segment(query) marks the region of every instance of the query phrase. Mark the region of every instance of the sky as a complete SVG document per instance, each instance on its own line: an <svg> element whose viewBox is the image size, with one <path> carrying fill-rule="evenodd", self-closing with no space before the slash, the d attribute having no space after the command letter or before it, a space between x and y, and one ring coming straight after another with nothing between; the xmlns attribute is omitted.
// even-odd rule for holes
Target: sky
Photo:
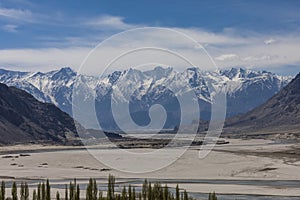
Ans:
<svg viewBox="0 0 300 200"><path fill-rule="evenodd" d="M262 70L267 70L285 75L294 75L300 71L300 12L300 1L294 0L279 1L275 0L271 1L267 0L239 1L230 0L226 1L182 1L172 0L160 1L156 0L148 1L139 0L125 1L91 1L68 1L54 0L50 1L42 0L38 1L20 0L0 0L0 68L27 71L47 71L67 66L78 70L84 60L92 49L115 34L119 34L125 31L147 27L167 28L185 34L201 45L219 68L240 67ZM186 44L185 39L162 29L150 29L141 36L141 31L130 31L120 36L116 46L116 37L106 45L101 47L102 57L109 58L129 49L121 47L134 43L133 47L139 47L147 45L154 45L170 48L175 52L179 52L192 60L200 57L190 44ZM93 60L93 64L104 68L106 62ZM139 63L143 62L143 56L135 56ZM172 62L168 60L167 65L176 65L175 60ZM203 61L201 68L208 64ZM131 63L126 63L123 67L128 67ZM163 60L158 59L162 65Z"/></svg>

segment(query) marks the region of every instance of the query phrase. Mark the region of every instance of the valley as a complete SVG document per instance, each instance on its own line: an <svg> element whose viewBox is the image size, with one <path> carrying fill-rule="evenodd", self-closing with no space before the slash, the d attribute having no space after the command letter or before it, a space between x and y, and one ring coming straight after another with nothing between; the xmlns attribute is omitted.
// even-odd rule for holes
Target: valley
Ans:
<svg viewBox="0 0 300 200"><path fill-rule="evenodd" d="M254 199L257 195L263 199L271 198L276 199L292 198L294 195L296 200L300 195L298 188L300 187L299 177L300 173L300 164L299 143L279 143L269 140L255 139L249 140L229 139L230 143L222 145L217 145L209 155L203 159L198 159L199 147L194 146L189 148L181 158L166 168L153 172L138 174L126 173L115 170L103 164L93 157L88 151L92 151L96 151L100 154L107 151L111 154L117 154L111 143L103 141L101 145L93 146L90 150L86 150L80 147L47 146L35 145L28 145L6 146L1 148L0 153L0 163L1 167L0 174L1 179L9 182L15 180L27 180L32 187L41 180L48 178L54 183L54 187L63 192L64 184L76 177L79 183L86 184L86 177L95 177L98 181L103 183L109 174L115 175L118 188L122 188L122 184L129 183L138 187L142 182L145 177L153 182L167 183L171 187L175 187L177 183L195 197L205 197L209 192L214 191L224 199L228 199L243 196L247 199ZM137 153L144 150L138 149L130 149ZM28 156L20 156L21 152L28 154ZM163 158L154 158L158 160Z"/></svg>

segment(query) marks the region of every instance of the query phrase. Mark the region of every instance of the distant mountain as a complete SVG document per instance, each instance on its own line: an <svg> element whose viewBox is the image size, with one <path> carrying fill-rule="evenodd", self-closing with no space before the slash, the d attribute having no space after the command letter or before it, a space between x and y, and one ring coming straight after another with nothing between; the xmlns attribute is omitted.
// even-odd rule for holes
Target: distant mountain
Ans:
<svg viewBox="0 0 300 200"><path fill-rule="evenodd" d="M0 84L0 144L7 144L28 143L32 142L37 143L72 144L77 144L77 134L74 121L67 113L63 112L53 104L40 102L31 95L24 91L13 87L9 87L3 84ZM16 73L13 75L25 75L22 73Z"/></svg>
<svg viewBox="0 0 300 200"><path fill-rule="evenodd" d="M220 92L227 94L227 116L229 117L246 112L260 105L269 99L287 84L291 79L290 77L280 76L264 71L260 72L238 68L234 68L216 71L204 71L198 68L189 68L182 72L178 72L171 68L156 67L155 69L147 71L142 71L131 69L120 71L116 71L104 77L97 77L80 75L80 80L85 83L87 89L84 99L88 99L92 96L90 91L96 91L96 102L97 116L101 123L102 129L115 129L117 126L113 119L110 106L112 93L114 90L114 102L127 104L131 112L133 120L140 125L146 125L149 121L148 111L150 106L157 103L165 106L167 111L168 119L164 127L167 128L174 128L180 119L178 115L178 101L174 98L174 94L164 86L173 83L179 86L184 86L187 82L195 93L200 106L201 114L201 118L205 120L210 118L211 107L213 95ZM45 102L51 102L72 116L72 94L75 82L78 78L76 72L69 68L62 68L62 69L45 73L37 72L17 72L5 70L0 70L0 82L23 89L31 94L39 100ZM88 124L88 122L82 124L89 128L97 128L96 124ZM121 88L123 93L118 94L116 87ZM179 92L175 95L184 95ZM125 100L124 96L130 96Z"/></svg>
<svg viewBox="0 0 300 200"><path fill-rule="evenodd" d="M227 120L226 125L226 132L230 132L249 133L253 132L262 133L281 133L286 134L287 138L290 134L291 138L296 133L299 138L300 130L300 74L298 74L292 81L279 92L265 103L259 106L251 111L244 114Z"/></svg>

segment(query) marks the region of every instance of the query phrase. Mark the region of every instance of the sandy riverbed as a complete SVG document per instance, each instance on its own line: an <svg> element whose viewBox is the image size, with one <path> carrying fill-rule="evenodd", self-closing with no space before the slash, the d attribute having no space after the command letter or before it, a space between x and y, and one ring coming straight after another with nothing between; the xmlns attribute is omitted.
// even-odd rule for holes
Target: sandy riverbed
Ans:
<svg viewBox="0 0 300 200"><path fill-rule="evenodd" d="M20 145L0 148L0 177L8 181L14 179L43 179L47 178L63 183L66 179L95 177L103 180L111 173L124 182L134 179L142 180L144 178L148 178L162 182L169 182L169 186L174 186L172 180L177 181L184 188L191 192L207 193L213 191L224 194L252 194L267 195L300 196L300 173L299 144L275 144L274 142L266 140L236 140L232 139L229 144L216 146L214 150L204 159L198 159L198 147L193 147L186 151L184 155L171 165L165 168L149 173L134 174L122 172L111 168L101 163L86 151L80 147L74 147L42 146L38 145L24 146ZM96 153L107 153L108 146L104 145ZM298 186L281 184L280 186L281 181L290 181ZM226 182L226 180L235 180L246 181L243 185L236 182ZM270 180L270 182L258 184L261 180L263 181ZM27 156L20 156L21 152L26 152ZM115 153L115 150L110 148L109 153ZM133 166L140 163L132 161ZM272 185L272 180L279 183ZM216 181L225 180L225 182L219 183ZM130 151L141 151L140 149ZM117 159L122 159L122 155Z"/></svg>

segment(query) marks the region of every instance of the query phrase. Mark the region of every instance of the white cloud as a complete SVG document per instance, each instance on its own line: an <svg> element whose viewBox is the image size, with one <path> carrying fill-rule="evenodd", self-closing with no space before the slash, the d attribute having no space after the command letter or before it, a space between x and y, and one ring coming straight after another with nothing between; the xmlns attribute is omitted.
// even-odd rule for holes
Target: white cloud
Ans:
<svg viewBox="0 0 300 200"><path fill-rule="evenodd" d="M221 55L217 57L215 57L216 60L221 61L232 60L239 59L239 57L235 54L225 54Z"/></svg>
<svg viewBox="0 0 300 200"><path fill-rule="evenodd" d="M175 28L175 30L177 30L186 34L193 38L203 45L208 46L206 45L223 46L223 45L230 46L234 46L241 45L250 44L254 42L260 42L262 37L254 33L248 33L247 37L243 36L237 31L232 31L234 30L229 31L226 29L222 32L217 32L219 33L212 32L205 30L197 28Z"/></svg>
<svg viewBox="0 0 300 200"><path fill-rule="evenodd" d="M29 22L33 21L33 15L31 11L29 10L14 9L8 8L0 7L0 17L12 20L26 21Z"/></svg>
<svg viewBox="0 0 300 200"><path fill-rule="evenodd" d="M278 56L274 55L273 56L269 55L257 55L255 56L251 56L245 57L241 60L248 62L264 61L269 61L267 60L271 61L270 60L278 58Z"/></svg>
<svg viewBox="0 0 300 200"><path fill-rule="evenodd" d="M104 28L109 29L124 30L134 28L138 26L130 24L129 24L125 22L123 17L107 15L103 15L95 18L89 19L84 22L84 25L89 26L95 28Z"/></svg>
<svg viewBox="0 0 300 200"><path fill-rule="evenodd" d="M86 56L90 49L80 48L66 48L62 49L50 48L46 48L44 49L16 49L0 50L0 59L1 67L25 71L47 71L63 67L64 66L69 66L73 68L78 69L85 56Z"/></svg>
<svg viewBox="0 0 300 200"><path fill-rule="evenodd" d="M13 33L17 32L18 25L17 27L17 25L7 24L8 25L4 25L2 28L4 31Z"/></svg>
<svg viewBox="0 0 300 200"><path fill-rule="evenodd" d="M272 38L269 39L264 41L264 43L268 45L273 43L277 41L276 40Z"/></svg>
<svg viewBox="0 0 300 200"><path fill-rule="evenodd" d="M118 37L111 43L105 43L95 57L90 60L90 72L93 73L93 70L103 70L106 65L110 60L131 49L139 47L162 47L170 50L174 52L178 52L193 63L197 64L201 67L207 68L211 67L211 62L201 48L194 48L198 43L202 44L220 68L234 66L239 66L255 68L268 68L281 67L287 65L300 65L300 58L298 54L300 51L300 36L297 34L283 34L279 35L263 34L252 34L240 36L235 33L213 33L208 31L197 29L186 29L178 28L174 30L183 32L194 39L196 43L192 42L188 38L175 36L176 34L167 34L162 31L164 29L154 29L150 31L143 32L141 28L139 32L129 32L129 37ZM9 66L18 69L25 67L30 69L43 71L64 66L71 66L77 70L85 57L94 46L99 42L97 37L78 37L69 39L72 41L66 41L69 46L62 46L58 48L28 49L6 49L0 50L0 68ZM127 59L115 63L116 67L122 67L126 68L152 62L178 67L189 67L188 63L180 62L176 59L163 53L159 55L150 51L144 51L144 53L149 53L149 55L144 55L140 52L135 55L129 55ZM276 42L271 45L267 45L263 42L266 38L276 38Z"/></svg>

